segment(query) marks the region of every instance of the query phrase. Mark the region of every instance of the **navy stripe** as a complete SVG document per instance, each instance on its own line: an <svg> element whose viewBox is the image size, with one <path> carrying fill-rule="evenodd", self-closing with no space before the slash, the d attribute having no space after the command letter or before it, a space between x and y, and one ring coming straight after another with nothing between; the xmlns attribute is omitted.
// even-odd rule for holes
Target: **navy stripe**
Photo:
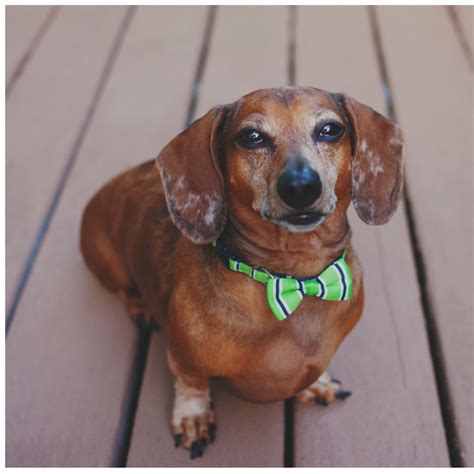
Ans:
<svg viewBox="0 0 474 474"><path fill-rule="evenodd" d="M335 262L334 264L340 275L343 286L343 291L341 300L344 300L346 296L347 290L347 286L344 273L342 269L339 264Z"/></svg>
<svg viewBox="0 0 474 474"><path fill-rule="evenodd" d="M326 293L324 284L323 283L319 278L320 277L316 277L316 282L317 280L320 285L322 292L320 296L318 297L322 298L324 297Z"/></svg>
<svg viewBox="0 0 474 474"><path fill-rule="evenodd" d="M280 289L280 279L277 278L276 281L276 296L277 302L280 307L280 308L287 318L289 315L283 303L280 299L279 295Z"/></svg>
<svg viewBox="0 0 474 474"><path fill-rule="evenodd" d="M297 280L298 286L299 287L298 291L299 291L303 300L304 297L304 288L302 282L299 280Z"/></svg>

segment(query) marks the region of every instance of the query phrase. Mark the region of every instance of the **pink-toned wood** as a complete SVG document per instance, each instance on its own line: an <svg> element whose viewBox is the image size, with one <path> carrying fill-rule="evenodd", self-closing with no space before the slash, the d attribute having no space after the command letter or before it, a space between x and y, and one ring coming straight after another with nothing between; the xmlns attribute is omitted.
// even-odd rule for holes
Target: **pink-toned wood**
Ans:
<svg viewBox="0 0 474 474"><path fill-rule="evenodd" d="M17 68L24 57L32 46L37 46L32 44L35 37L47 18L51 13L53 7L45 6L6 6L5 11L5 23L6 55L5 68L6 84L10 81Z"/></svg>
<svg viewBox="0 0 474 474"><path fill-rule="evenodd" d="M124 8L69 7L61 9L21 77L13 89L6 106L6 260L6 305L10 305L28 254L51 200L52 196L85 116L124 12Z"/></svg>
<svg viewBox="0 0 474 474"><path fill-rule="evenodd" d="M474 346L472 284L473 233L472 228L473 205L472 180L473 140L472 75L452 28L444 7L416 8L386 8L377 8L389 75L393 86L396 110L407 139L407 152L406 169L415 222L426 267L427 287L434 317L436 321L454 409L454 419L459 431L464 459L469 466L474 465L474 371L473 356Z"/></svg>
<svg viewBox="0 0 474 474"><path fill-rule="evenodd" d="M179 131L184 119L204 26L206 8L159 8L138 9L38 260L7 341L6 408L7 464L11 466L108 465L110 460L135 343L135 332L118 301L106 292L86 270L78 252L78 228L82 207L93 192L109 177L152 156ZM380 229L368 228L353 218L355 241L365 267L368 300L365 317L340 349L331 367L354 393L351 399L328 408L296 407L295 455L296 465L444 465L448 463L404 217L401 209L390 224ZM397 110L408 139L408 170L423 249L428 249L430 270L442 276L464 267L450 249L467 249L470 228L460 237L472 209L472 197L465 189L469 162L446 169L443 165L470 156L465 139L473 135L471 129L455 134L454 125L473 125L465 115L471 98L465 94L466 74L438 9L411 10L414 18L383 7L379 12ZM7 272L25 256L25 237L36 229L47 199L77 130L124 10L87 8L64 8L11 96L7 112L7 253ZM165 339L154 334L129 456L130 466L281 465L283 454L283 404L260 406L241 402L218 387L214 389L219 428L217 441L200 460L190 463L187 453L174 449L168 429L172 388L164 357ZM215 103L230 102L248 90L286 83L287 8L220 7L198 109L199 116ZM366 12L364 8L303 8L298 13L297 82L347 92L383 111L382 95ZM451 383L467 461L472 465L472 421L472 324L461 316L469 314L455 287L448 284L449 300L444 293L447 287L432 286ZM434 208L452 216L449 227L435 219ZM431 190L447 188L457 190L442 201ZM440 71L438 58L426 52L436 52L451 66ZM94 11L92 20L83 12Z"/></svg>
<svg viewBox="0 0 474 474"><path fill-rule="evenodd" d="M174 448L169 429L172 398L172 381L164 365L163 359L165 342L161 336L154 335L147 366L128 461L128 466L283 466L283 437L284 423L282 402L265 406L251 404L240 400L218 388L212 393L216 406L218 433L216 442L208 448L201 459L190 461L188 452ZM259 88L286 84L286 47L287 7L219 7L200 96L197 116L201 115L215 104L231 102L246 92Z"/></svg>
<svg viewBox="0 0 474 474"><path fill-rule="evenodd" d="M363 263L366 298L365 310L361 321L343 343L329 369L354 394L344 402L337 401L328 408L297 405L295 417L295 465L300 466L442 466L449 463L420 303L419 294L403 206L399 210L390 223L380 228L365 226L351 210L354 246ZM327 89L344 92L384 113L382 90L367 7L306 7L298 9L297 44L297 82Z"/></svg>
<svg viewBox="0 0 474 474"><path fill-rule="evenodd" d="M206 8L191 8L138 8L88 134L52 223L18 310L6 343L6 458L8 466L105 466L110 464L125 394L128 387L130 366L135 351L136 331L117 298L106 291L85 267L79 252L79 228L82 211L88 199L103 183L125 168L145 160L181 129L202 37ZM91 26L105 20L102 15L114 16L114 10L94 9L91 16L84 16L80 9L65 10L72 22L68 27L91 33ZM66 129L64 124L55 130L59 141ZM15 92L32 96L40 93L24 89ZM39 133L47 120L45 116L37 125ZM75 84L74 95L81 96L80 84ZM101 46L89 44L87 54L92 55L92 49ZM47 96L51 101L52 92L48 90Z"/></svg>
<svg viewBox="0 0 474 474"><path fill-rule="evenodd" d="M247 93L257 89L286 85L288 78L288 7L241 6L237 7L225 6L218 8L215 29L210 46L208 62L205 70L202 89L199 99L196 117L202 116L211 106L232 102Z"/></svg>

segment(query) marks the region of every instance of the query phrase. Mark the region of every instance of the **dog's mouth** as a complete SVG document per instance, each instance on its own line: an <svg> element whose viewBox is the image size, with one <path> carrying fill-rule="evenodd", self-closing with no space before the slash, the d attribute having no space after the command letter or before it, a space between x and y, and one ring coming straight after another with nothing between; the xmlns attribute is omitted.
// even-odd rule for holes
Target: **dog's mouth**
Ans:
<svg viewBox="0 0 474 474"><path fill-rule="evenodd" d="M323 222L325 216L326 215L318 212L298 212L282 217L281 221L292 226L303 227L313 227Z"/></svg>
<svg viewBox="0 0 474 474"><path fill-rule="evenodd" d="M264 212L262 213L262 217L269 221L286 228L291 231L298 232L308 232L313 230L322 223L327 215L321 212L305 211L300 211L276 218Z"/></svg>

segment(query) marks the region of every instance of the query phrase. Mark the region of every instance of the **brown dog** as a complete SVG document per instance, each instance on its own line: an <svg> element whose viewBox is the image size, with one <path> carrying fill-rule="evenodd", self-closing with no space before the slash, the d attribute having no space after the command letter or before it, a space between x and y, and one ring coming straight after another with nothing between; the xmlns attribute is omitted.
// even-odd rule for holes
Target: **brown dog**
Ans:
<svg viewBox="0 0 474 474"><path fill-rule="evenodd" d="M327 93L313 88L287 87L252 92L231 105L215 107L170 142L155 160L161 175L161 183L154 162L145 163L113 179L92 198L84 213L81 232L82 251L87 264L104 285L123 299L131 316L153 317L166 332L168 363L175 377L175 401L171 424L176 443L190 449L192 458L201 455L208 440L214 440L215 424L209 390L209 377L222 376L238 394L254 402L269 402L295 396L302 401L324 403L350 395L324 371L340 343L358 321L363 308L362 270L350 242L351 234L346 214L351 199L360 218L370 225L387 223L400 201L402 186L402 133L396 125L373 110L344 95ZM264 284L243 273L229 270L210 243L218 238L241 261L268 274L292 275L297 278L315 277L344 254L353 278L352 298L344 301L329 301L307 295L289 318L279 322L269 307Z"/></svg>

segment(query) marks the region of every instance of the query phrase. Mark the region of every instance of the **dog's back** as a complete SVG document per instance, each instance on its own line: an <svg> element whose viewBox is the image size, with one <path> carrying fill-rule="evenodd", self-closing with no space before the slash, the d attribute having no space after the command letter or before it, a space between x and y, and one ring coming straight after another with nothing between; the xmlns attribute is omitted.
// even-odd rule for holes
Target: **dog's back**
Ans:
<svg viewBox="0 0 474 474"><path fill-rule="evenodd" d="M160 270L158 277L162 277L165 282L149 290L151 294L158 294L153 305L159 308L166 305L174 276L172 261L172 255L180 234L170 220L158 171L154 161L148 161L117 176L101 188L91 199L87 205L83 214L80 236L80 243L85 262L90 269L109 290L117 294L124 302L130 315L134 318L142 317L149 320L152 316L150 310L144 307L139 288L144 291L150 283L148 267ZM162 312L156 316L163 325ZM151 251L144 251L148 247Z"/></svg>

